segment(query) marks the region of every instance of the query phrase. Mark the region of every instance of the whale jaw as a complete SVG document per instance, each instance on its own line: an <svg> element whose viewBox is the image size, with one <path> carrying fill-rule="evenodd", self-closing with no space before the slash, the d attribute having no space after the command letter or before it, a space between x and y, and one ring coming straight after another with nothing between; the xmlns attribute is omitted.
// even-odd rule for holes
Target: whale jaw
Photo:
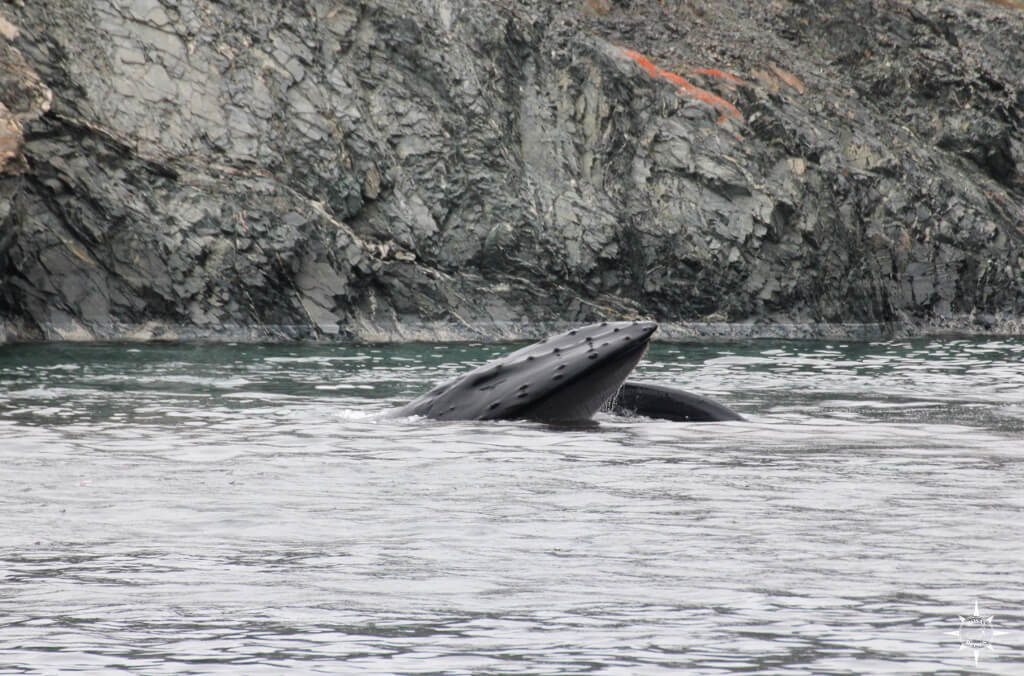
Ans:
<svg viewBox="0 0 1024 676"><path fill-rule="evenodd" d="M422 416L442 420L524 419L552 423L573 423L589 420L613 395L645 353L657 324L653 322L606 322L574 329L520 349L435 388L396 411L399 416Z"/></svg>
<svg viewBox="0 0 1024 676"><path fill-rule="evenodd" d="M557 390L542 398L518 412L517 417L555 424L573 423L588 420L611 400L630 373L647 351L648 343L645 343L613 360L608 360Z"/></svg>

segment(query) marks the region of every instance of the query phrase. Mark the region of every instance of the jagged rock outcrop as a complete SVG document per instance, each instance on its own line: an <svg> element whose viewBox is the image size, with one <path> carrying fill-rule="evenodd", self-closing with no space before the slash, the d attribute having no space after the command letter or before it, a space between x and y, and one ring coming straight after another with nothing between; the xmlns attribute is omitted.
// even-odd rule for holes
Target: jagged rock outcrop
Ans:
<svg viewBox="0 0 1024 676"><path fill-rule="evenodd" d="M954 330L1021 331L1024 301L1024 11L979 0L952 5L910 0L767 0L736 5L665 0L494 3L484 0L328 2L71 0L0 5L0 73L0 339L214 338L237 339L318 338L383 340L530 336L559 324L645 315L663 322L663 334L797 335Z"/></svg>

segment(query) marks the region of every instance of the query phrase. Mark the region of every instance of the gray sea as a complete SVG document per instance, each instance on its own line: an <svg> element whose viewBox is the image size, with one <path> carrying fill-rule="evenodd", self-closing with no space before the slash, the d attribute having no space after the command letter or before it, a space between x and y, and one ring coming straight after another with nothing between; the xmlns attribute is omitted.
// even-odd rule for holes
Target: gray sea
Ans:
<svg viewBox="0 0 1024 676"><path fill-rule="evenodd" d="M181 674L345 673L362 674L817 674L1024 673L1024 338L863 343L767 342L654 345L635 376L712 396L748 416L746 422L686 424L600 415L597 428L567 429L522 422L453 423L381 418L381 413L443 380L513 348L507 345L309 346L70 344L0 347L0 673Z"/></svg>

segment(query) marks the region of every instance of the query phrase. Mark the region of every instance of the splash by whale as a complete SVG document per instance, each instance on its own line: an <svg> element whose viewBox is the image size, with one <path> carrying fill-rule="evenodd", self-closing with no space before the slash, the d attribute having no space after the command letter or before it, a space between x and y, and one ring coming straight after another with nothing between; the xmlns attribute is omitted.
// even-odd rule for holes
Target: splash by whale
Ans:
<svg viewBox="0 0 1024 676"><path fill-rule="evenodd" d="M743 420L742 416L725 406L704 397L671 387L625 380L646 352L657 324L649 321L595 323L550 337L487 363L461 376L441 384L393 412L393 416L421 416L441 420L476 420L519 419L553 423L574 423L590 420L595 413L603 408L617 414L635 414L655 418L692 422Z"/></svg>

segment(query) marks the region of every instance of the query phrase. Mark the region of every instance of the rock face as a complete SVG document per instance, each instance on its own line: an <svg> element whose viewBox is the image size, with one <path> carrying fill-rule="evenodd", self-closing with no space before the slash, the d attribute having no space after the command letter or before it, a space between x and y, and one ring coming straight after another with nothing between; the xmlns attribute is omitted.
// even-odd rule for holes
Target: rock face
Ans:
<svg viewBox="0 0 1024 676"><path fill-rule="evenodd" d="M498 3L487 0L250 1L69 0L4 4L0 14L0 339L220 338L257 340L299 338L386 340L533 336L565 323L648 316L662 322L663 334L798 335L960 330L1021 331L1024 300L1024 12L1008 3L889 0L765 0L734 4L676 0L578 0Z"/></svg>

